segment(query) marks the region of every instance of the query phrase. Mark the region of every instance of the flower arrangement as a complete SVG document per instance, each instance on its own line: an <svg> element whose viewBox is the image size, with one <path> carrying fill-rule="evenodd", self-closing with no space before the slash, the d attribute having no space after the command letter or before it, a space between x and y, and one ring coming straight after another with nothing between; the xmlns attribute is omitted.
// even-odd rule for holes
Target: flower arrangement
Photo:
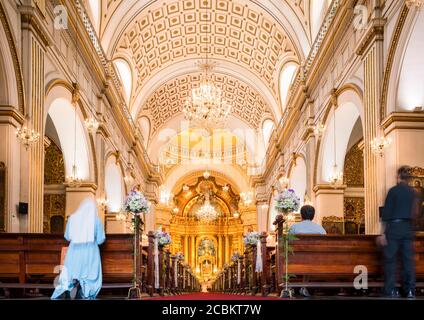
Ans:
<svg viewBox="0 0 424 320"><path fill-rule="evenodd" d="M258 232L254 231L253 231L251 232L250 232L244 236L244 244L247 245L256 245L257 243L260 239L260 234Z"/></svg>
<svg viewBox="0 0 424 320"><path fill-rule="evenodd" d="M300 206L300 200L293 189L286 189L276 195L275 202L276 202L275 207L276 210L281 213L286 214L293 212L298 210Z"/></svg>
<svg viewBox="0 0 424 320"><path fill-rule="evenodd" d="M148 213L149 211L149 204L147 200L143 194L137 190L136 189L132 189L126 199L124 205L124 209L125 211L130 213L134 216L139 216L143 213Z"/></svg>
<svg viewBox="0 0 424 320"><path fill-rule="evenodd" d="M167 245L171 243L171 239L170 235L167 232L159 230L155 232L155 236L158 240L158 244L161 246L163 246Z"/></svg>
<svg viewBox="0 0 424 320"><path fill-rule="evenodd" d="M182 252L179 252L176 254L176 258L179 260L184 260L184 254Z"/></svg>
<svg viewBox="0 0 424 320"><path fill-rule="evenodd" d="M234 252L231 258L232 263L233 262L237 262L240 256L241 255L237 252Z"/></svg>

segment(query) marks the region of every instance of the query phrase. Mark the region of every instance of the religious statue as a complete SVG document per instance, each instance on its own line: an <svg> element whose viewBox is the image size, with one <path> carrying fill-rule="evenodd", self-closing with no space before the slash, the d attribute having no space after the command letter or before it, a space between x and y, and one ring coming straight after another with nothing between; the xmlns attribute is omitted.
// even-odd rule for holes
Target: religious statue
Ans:
<svg viewBox="0 0 424 320"><path fill-rule="evenodd" d="M203 241L202 239L198 249L198 255L199 257L204 256L214 256L215 254L215 249L213 241L207 238L203 239Z"/></svg>

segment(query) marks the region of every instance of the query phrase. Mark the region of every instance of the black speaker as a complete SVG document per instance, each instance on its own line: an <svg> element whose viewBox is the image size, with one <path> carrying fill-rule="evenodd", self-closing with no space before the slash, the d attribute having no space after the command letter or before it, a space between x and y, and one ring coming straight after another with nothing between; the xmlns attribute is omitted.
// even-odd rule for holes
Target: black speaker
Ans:
<svg viewBox="0 0 424 320"><path fill-rule="evenodd" d="M28 214L28 203L19 202L18 213L21 214Z"/></svg>

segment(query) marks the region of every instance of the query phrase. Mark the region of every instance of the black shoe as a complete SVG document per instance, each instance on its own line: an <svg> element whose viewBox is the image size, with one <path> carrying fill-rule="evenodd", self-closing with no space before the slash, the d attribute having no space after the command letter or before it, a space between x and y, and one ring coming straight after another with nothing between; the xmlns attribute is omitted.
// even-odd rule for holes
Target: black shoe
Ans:
<svg viewBox="0 0 424 320"><path fill-rule="evenodd" d="M300 295L301 295L305 297L309 297L311 296L308 290L307 289L307 288L302 287L302 289L301 287L299 291Z"/></svg>
<svg viewBox="0 0 424 320"><path fill-rule="evenodd" d="M408 290L406 294L406 298L409 299L415 299L415 290L411 290L413 289L409 290Z"/></svg>
<svg viewBox="0 0 424 320"><path fill-rule="evenodd" d="M399 298L401 297L398 291L399 290L394 289L392 290L388 293L385 294L385 297L390 298Z"/></svg>

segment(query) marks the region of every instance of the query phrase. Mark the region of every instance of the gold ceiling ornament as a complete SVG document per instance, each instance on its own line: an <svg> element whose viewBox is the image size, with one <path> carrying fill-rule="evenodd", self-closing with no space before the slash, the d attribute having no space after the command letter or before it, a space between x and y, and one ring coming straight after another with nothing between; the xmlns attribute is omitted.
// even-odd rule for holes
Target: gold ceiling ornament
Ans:
<svg viewBox="0 0 424 320"><path fill-rule="evenodd" d="M405 0L405 4L406 4L408 8L413 9L413 8L418 9L422 9L424 6L424 0Z"/></svg>
<svg viewBox="0 0 424 320"><path fill-rule="evenodd" d="M210 191L208 190L204 193L205 201L204 199L204 203L200 208L200 209L196 211L196 217L201 221L203 221L207 223L216 220L218 217L218 213L215 209L210 203Z"/></svg>
<svg viewBox="0 0 424 320"><path fill-rule="evenodd" d="M24 126L16 130L16 136L21 143L22 143L27 151L29 147L33 145L38 141L39 141L40 136L41 135L33 130L27 128L27 126Z"/></svg>
<svg viewBox="0 0 424 320"><path fill-rule="evenodd" d="M371 151L376 155L382 157L384 156L384 151L390 146L392 142L391 138L388 138L384 136L379 136L381 137L375 137L370 143Z"/></svg>

